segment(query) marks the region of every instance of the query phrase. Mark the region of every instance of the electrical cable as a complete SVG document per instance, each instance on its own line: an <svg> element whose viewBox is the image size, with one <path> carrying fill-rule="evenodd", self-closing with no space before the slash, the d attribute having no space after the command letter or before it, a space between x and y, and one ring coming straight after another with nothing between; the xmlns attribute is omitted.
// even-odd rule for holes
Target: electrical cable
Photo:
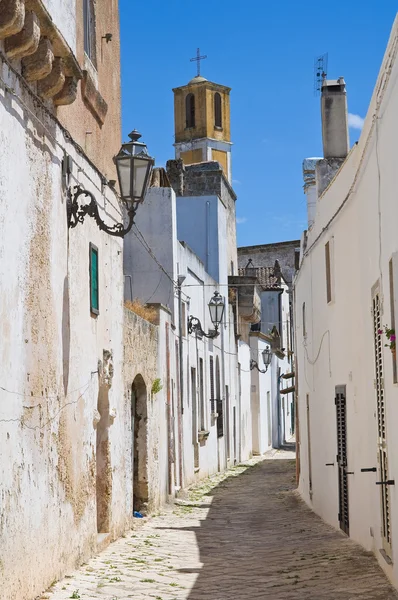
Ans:
<svg viewBox="0 0 398 600"><path fill-rule="evenodd" d="M79 397L75 400L67 402L60 407L53 416L49 419L41 426L30 426L25 423L25 419L23 416L18 418L6 419L0 419L0 423L20 422L22 426L32 430L41 429L45 427L51 422L67 407L77 403L84 395L92 385L92 377L89 382L76 391L80 391ZM33 409L43 404L38 404L33 406L22 406L23 409ZM53 399L59 399L59 397L50 397ZM63 397L66 399L69 394ZM95 373L93 371L92 375Z"/></svg>

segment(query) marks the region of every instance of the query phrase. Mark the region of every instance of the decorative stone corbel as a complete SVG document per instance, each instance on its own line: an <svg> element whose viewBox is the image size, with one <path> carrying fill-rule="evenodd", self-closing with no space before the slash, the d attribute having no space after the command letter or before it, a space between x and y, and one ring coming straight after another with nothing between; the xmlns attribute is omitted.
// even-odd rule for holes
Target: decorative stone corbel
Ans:
<svg viewBox="0 0 398 600"><path fill-rule="evenodd" d="M6 53L9 58L21 58L32 54L37 51L40 39L40 26L39 21L36 15L33 11L25 11L25 19L23 29L18 33L10 37L5 40L5 49Z"/></svg>
<svg viewBox="0 0 398 600"><path fill-rule="evenodd" d="M54 61L54 55L51 42L46 38L41 38L39 45L35 53L27 57L22 60L24 78L29 82L37 81L46 77L51 73L53 61Z"/></svg>
<svg viewBox="0 0 398 600"><path fill-rule="evenodd" d="M3 39L9 36L16 34L21 31L24 25L25 17L25 4L24 0L0 0L0 39Z"/></svg>
<svg viewBox="0 0 398 600"><path fill-rule="evenodd" d="M73 77L66 77L64 85L59 93L53 97L53 101L56 106L66 105L70 105L76 100L77 94L77 88L78 82L77 78Z"/></svg>
<svg viewBox="0 0 398 600"><path fill-rule="evenodd" d="M65 81L65 76L63 68L63 59L58 57L54 59L52 70L50 74L46 77L38 82L37 89L38 95L45 99L51 98L59 93L63 89Z"/></svg>

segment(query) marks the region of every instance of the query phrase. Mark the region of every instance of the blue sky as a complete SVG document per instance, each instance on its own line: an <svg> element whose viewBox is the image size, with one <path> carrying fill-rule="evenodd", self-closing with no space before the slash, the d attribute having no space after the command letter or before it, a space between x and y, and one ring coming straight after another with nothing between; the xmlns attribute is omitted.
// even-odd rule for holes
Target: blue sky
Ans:
<svg viewBox="0 0 398 600"><path fill-rule="evenodd" d="M195 65L189 61L199 47L208 57L202 64L202 74L208 79L231 87L232 170L235 190L237 194L238 245L251 245L299 238L306 224L306 208L302 185L301 163L304 157L322 155L319 100L313 93L313 66L315 57L328 51L328 76L333 79L343 75L347 83L349 113L365 117L397 8L395 0L336 0L332 3L254 0L200 0L119 0L121 17L123 127L124 140L133 127L139 129L159 167L174 156L173 140L174 124L172 88L185 84L196 74ZM358 139L361 130L350 127L351 145Z"/></svg>

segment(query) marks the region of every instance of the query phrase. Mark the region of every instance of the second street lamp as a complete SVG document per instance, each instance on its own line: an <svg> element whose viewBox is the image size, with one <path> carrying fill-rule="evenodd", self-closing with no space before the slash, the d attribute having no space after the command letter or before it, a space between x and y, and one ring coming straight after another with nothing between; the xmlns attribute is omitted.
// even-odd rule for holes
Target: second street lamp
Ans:
<svg viewBox="0 0 398 600"><path fill-rule="evenodd" d="M218 330L221 324L225 307L225 303L223 298L220 293L216 291L208 304L211 319L214 326L214 331L207 333L203 331L201 323L199 319L191 315L188 320L188 333L195 333L208 338L214 338L218 336L219 332Z"/></svg>
<svg viewBox="0 0 398 600"><path fill-rule="evenodd" d="M262 352L262 356L265 368L264 370L261 370L258 365L257 361L253 359L251 359L250 364L250 368L251 370L255 368L261 373L266 373L271 363L272 358L272 354L271 349L268 345Z"/></svg>

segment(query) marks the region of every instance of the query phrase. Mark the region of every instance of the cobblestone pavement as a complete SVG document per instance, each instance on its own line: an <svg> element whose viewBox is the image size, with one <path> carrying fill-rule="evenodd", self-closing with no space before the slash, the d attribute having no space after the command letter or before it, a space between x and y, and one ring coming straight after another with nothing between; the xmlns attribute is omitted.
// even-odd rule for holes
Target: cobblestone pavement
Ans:
<svg viewBox="0 0 398 600"><path fill-rule="evenodd" d="M294 460L277 460L279 453L268 460L252 461L249 467L235 467L225 476L208 481L194 489L180 505L169 508L110 546L78 571L54 586L43 598L58 600L77 598L84 600L121 600L125 598L167 600L244 600L261 599L284 600L397 600L398 596L390 586L374 558L342 534L325 524L307 508L294 491Z"/></svg>

